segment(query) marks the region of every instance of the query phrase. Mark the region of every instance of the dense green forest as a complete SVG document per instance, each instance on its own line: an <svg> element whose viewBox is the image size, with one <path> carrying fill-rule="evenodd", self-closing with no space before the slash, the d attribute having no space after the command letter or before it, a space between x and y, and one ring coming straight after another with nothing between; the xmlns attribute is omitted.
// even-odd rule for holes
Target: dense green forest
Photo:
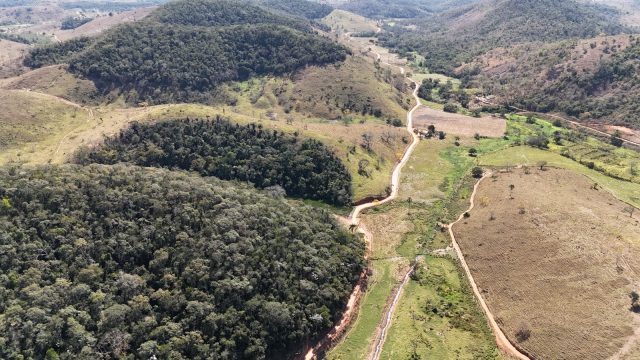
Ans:
<svg viewBox="0 0 640 360"><path fill-rule="evenodd" d="M199 102L210 103L219 99L215 91L223 82L244 80L257 75L281 75L294 72L309 65L320 65L342 61L348 56L348 50L329 39L312 33L309 20L272 13L259 6L222 0L174 1L158 9L147 19L134 23L121 25L96 39L79 39L34 49L24 60L26 66L37 67L68 62L70 71L94 81L101 92L107 94L115 90L124 93L129 103Z"/></svg>
<svg viewBox="0 0 640 360"><path fill-rule="evenodd" d="M264 129L259 125L240 126L218 116L215 120L184 120L166 121L149 124L134 123L130 128L124 130L117 136L107 139L102 147L80 155L79 162L110 164L126 162L144 166L175 168L195 171L205 176L215 176L221 179L247 181L261 188L280 186L288 196L318 200L337 205L350 205L352 198L351 177L347 169L328 147L317 141Z"/></svg>
<svg viewBox="0 0 640 360"><path fill-rule="evenodd" d="M549 42L575 38L587 38L603 34L617 34L627 29L619 23L619 13L611 8L580 3L573 0L496 0L462 8L439 15L412 20L408 23L418 26L415 30L400 26L387 27L387 31L380 34L379 39L382 44L404 54L416 51L425 57L425 67L432 71L454 75L454 69L474 57L496 47L508 47L515 44L531 42Z"/></svg>
<svg viewBox="0 0 640 360"><path fill-rule="evenodd" d="M59 43L37 47L31 50L25 58L24 63L27 66L34 68L57 64L68 63L72 57L84 50L95 41L93 38L85 37L80 37L60 43Z"/></svg>
<svg viewBox="0 0 640 360"><path fill-rule="evenodd" d="M258 4L261 4L269 9L283 12L292 15L304 18L311 20L324 18L334 10L331 6L312 1L302 0L258 0Z"/></svg>
<svg viewBox="0 0 640 360"><path fill-rule="evenodd" d="M355 0L346 2L340 6L340 8L369 18L378 19L390 19L415 18L420 16L429 15L445 11L455 7L474 2L475 0Z"/></svg>
<svg viewBox="0 0 640 360"><path fill-rule="evenodd" d="M91 165L35 168L0 167L0 292L0 359L149 359L154 355L159 359L250 359L281 358L286 353L300 348L304 341L330 328L339 317L354 283L363 268L364 245L340 227L329 213L304 206L292 206L283 199L212 178L201 178L182 173L120 165L114 166Z"/></svg>
<svg viewBox="0 0 640 360"><path fill-rule="evenodd" d="M176 1L170 2L161 7L151 15L151 19L167 24L198 26L215 27L233 25L262 24L268 24L281 25L305 31L311 31L310 23L301 19L274 13L252 3L229 0L190 0L188 1Z"/></svg>
<svg viewBox="0 0 640 360"><path fill-rule="evenodd" d="M93 19L86 17L68 17L63 20L61 24L61 29L64 30L69 30L77 28L91 21Z"/></svg>

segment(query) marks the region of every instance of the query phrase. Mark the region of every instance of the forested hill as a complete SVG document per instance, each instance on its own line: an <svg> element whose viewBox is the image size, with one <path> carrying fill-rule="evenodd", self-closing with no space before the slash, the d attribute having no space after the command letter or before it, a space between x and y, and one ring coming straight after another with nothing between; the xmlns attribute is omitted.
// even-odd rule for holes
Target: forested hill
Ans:
<svg viewBox="0 0 640 360"><path fill-rule="evenodd" d="M476 56L494 48L529 42L547 42L568 39L588 38L603 34L617 34L627 29L619 23L619 13L614 9L602 6L585 4L572 0L486 0L476 4L456 9L438 16L412 20L411 24L417 25L417 30L409 30L400 26L388 28L388 32L381 34L380 39L382 43L403 52L417 51L426 57L426 64L432 71L450 73L458 66Z"/></svg>
<svg viewBox="0 0 640 360"><path fill-rule="evenodd" d="M259 125L240 126L218 116L215 120L185 120L165 121L152 124L135 124L118 135L105 141L104 145L87 153L81 153L78 160L82 163L112 164L126 162L144 166L175 168L194 171L206 176L215 176L221 179L247 181L261 188L279 186L289 196L317 200L336 205L350 205L352 198L351 177L347 169L329 148L317 141L264 129Z"/></svg>
<svg viewBox="0 0 640 360"><path fill-rule="evenodd" d="M453 8L475 2L478 0L352 0L340 5L340 8L369 18L378 19L387 19L391 18L396 19L407 19L436 14Z"/></svg>
<svg viewBox="0 0 640 360"><path fill-rule="evenodd" d="M145 101L149 103L184 102L213 102L217 95L216 91L223 82L243 80L260 75L280 75L294 72L309 65L321 65L342 61L346 58L349 50L325 37L316 34L312 31L308 21L298 17L290 17L269 12L262 6L223 0L183 0L170 3L160 8L147 19L115 28L96 39L78 40L35 49L25 59L25 65L36 67L68 62L70 71L94 81L104 95L116 91L124 93L130 103Z"/></svg>
<svg viewBox="0 0 640 360"><path fill-rule="evenodd" d="M310 31L311 27L309 23L303 20L274 13L267 10L255 4L247 2L228 0L191 0L187 1L174 1L168 3L152 13L150 18L166 24L201 26L221 26L236 25L259 24L269 24L282 25L306 31Z"/></svg>
<svg viewBox="0 0 640 360"><path fill-rule="evenodd" d="M150 359L249 359L282 358L289 352L298 351L306 339L330 328L339 317L354 284L363 268L363 244L341 228L329 213L304 206L292 206L282 199L259 193L255 190L210 178L206 179L164 170L122 166L93 166L82 167L0 168L0 219L2 250L0 254L0 351L1 359Z"/></svg>

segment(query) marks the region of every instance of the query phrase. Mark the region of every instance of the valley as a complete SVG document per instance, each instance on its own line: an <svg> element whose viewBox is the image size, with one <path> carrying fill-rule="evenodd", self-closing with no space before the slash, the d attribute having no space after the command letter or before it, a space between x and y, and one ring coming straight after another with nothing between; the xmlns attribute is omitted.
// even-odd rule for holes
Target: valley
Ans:
<svg viewBox="0 0 640 360"><path fill-rule="evenodd" d="M475 0L447 1L366 0L320 3L302 0L85 1L0 0L0 228L0 358L201 359L614 359L631 360L640 355L640 285L638 278L640 251L640 133L636 112L637 49L636 6L631 2Z"/></svg>

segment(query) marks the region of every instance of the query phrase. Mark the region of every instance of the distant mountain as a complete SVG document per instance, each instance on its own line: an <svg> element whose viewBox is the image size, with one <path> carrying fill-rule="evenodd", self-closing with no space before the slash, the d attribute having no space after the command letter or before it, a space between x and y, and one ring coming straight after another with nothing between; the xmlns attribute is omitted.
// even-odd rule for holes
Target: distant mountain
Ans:
<svg viewBox="0 0 640 360"><path fill-rule="evenodd" d="M341 5L340 8L369 18L414 18L425 15L433 14L445 11L458 6L465 5L479 0L388 0L356 0L347 2Z"/></svg>
<svg viewBox="0 0 640 360"><path fill-rule="evenodd" d="M380 40L384 45L394 48L403 53L416 51L426 57L426 66L433 71L451 73L456 67L478 55L495 48L530 42L550 42L562 40L594 37L601 34L619 34L627 29L619 21L620 13L615 9L599 5L584 4L573 0L486 0L478 3L457 8L439 15L417 19L388 28L386 33L380 35Z"/></svg>
<svg viewBox="0 0 640 360"><path fill-rule="evenodd" d="M145 101L149 103L182 102L214 102L218 95L215 90L225 82L242 80L261 75L281 75L294 72L309 65L320 65L342 61L346 58L349 50L325 37L315 34L311 22L298 16L286 15L280 10L269 11L266 6L253 3L222 0L184 0L169 3L159 8L144 20L116 27L95 39L83 38L33 50L25 60L26 66L37 67L68 62L70 71L94 81L103 95L115 91L125 94L129 102ZM299 8L307 8L308 4L301 0Z"/></svg>

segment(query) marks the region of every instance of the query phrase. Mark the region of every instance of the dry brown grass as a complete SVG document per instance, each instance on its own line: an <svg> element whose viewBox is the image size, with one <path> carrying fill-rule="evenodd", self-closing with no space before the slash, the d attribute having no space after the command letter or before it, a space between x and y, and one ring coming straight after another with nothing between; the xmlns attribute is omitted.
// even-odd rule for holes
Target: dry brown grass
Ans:
<svg viewBox="0 0 640 360"><path fill-rule="evenodd" d="M350 57L344 62L335 66L315 67L310 67L297 76L290 100L298 111L309 113L325 119L337 119L348 115L361 116L360 112L345 110L352 106L358 109L367 106L381 111L383 117L404 119L406 112L411 100L407 94L401 92L389 83L396 79L383 69L376 69L372 63L360 57ZM404 84L404 79L400 78L395 80L400 84Z"/></svg>
<svg viewBox="0 0 640 360"><path fill-rule="evenodd" d="M24 68L22 65L22 60L28 48L28 45L18 43L11 41L0 39L0 79L13 76L20 72Z"/></svg>
<svg viewBox="0 0 640 360"><path fill-rule="evenodd" d="M606 359L617 351L633 333L634 315L630 310L629 294L640 286L638 279L640 272L640 236L639 213L632 219L622 210L627 206L603 190L594 190L592 180L566 170L550 169L543 171L536 169L527 174L522 169L511 173L501 173L483 182L476 197L476 207L469 218L456 226L455 232L475 279L501 327L513 342L519 329L526 328L531 331L530 338L517 344L540 359ZM510 185L514 185L513 199L510 194Z"/></svg>
<svg viewBox="0 0 640 360"><path fill-rule="evenodd" d="M423 106L416 111L414 117L414 127L426 129L430 125L435 125L436 130L445 132L449 134L469 137L473 136L477 133L482 136L493 137L502 137L506 130L506 120L494 117L488 117L476 118L469 116L458 114L449 113Z"/></svg>
<svg viewBox="0 0 640 360"><path fill-rule="evenodd" d="M30 71L15 78L7 79L0 86L5 89L16 89L14 90L26 89L63 98L72 101L82 103L87 101L91 95L98 91L92 81L81 79L66 71L66 66L62 65L54 65Z"/></svg>
<svg viewBox="0 0 640 360"><path fill-rule="evenodd" d="M54 33L59 40L63 41L82 36L95 36L108 29L120 24L139 20L145 17L155 9L155 7L148 7L146 8L141 8L114 14L111 16L106 15L100 16L85 24L75 29L69 30L57 30Z"/></svg>

